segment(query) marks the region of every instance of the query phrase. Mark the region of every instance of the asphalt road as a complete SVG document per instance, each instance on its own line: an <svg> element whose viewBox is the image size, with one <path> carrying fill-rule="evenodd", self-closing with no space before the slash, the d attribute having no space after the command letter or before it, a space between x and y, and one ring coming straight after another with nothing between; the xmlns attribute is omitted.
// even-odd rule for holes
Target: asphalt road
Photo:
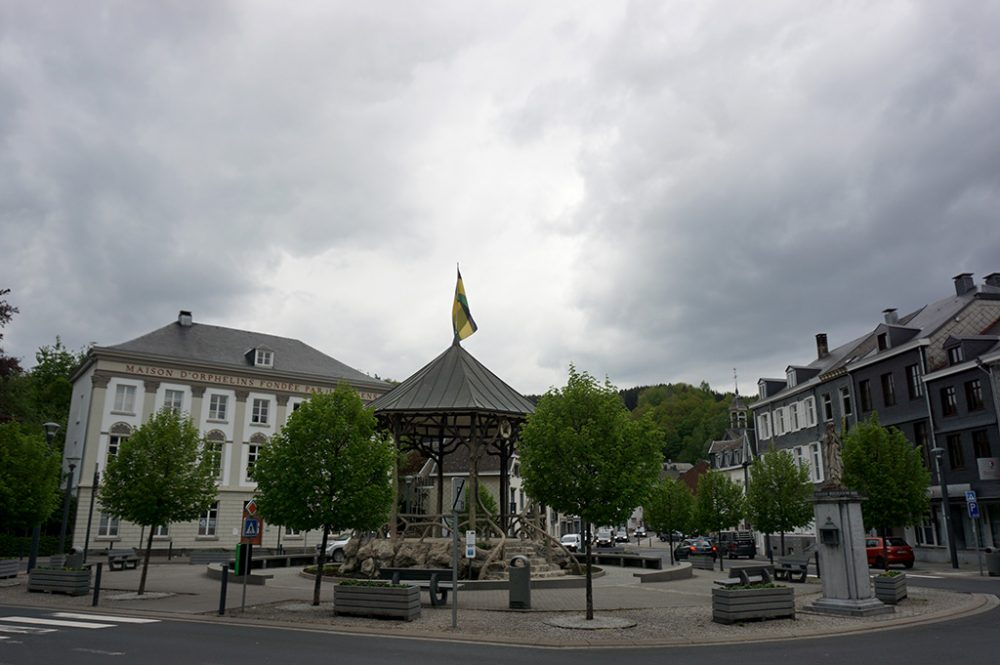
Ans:
<svg viewBox="0 0 1000 665"><path fill-rule="evenodd" d="M133 618L105 613L67 615L53 609L0 606L0 665L68 664L79 665L122 663L149 665L231 665L336 663L340 665L479 665L516 662L520 665L577 665L621 660L629 665L661 665L666 662L706 665L774 665L781 662L796 662L865 665L918 665L956 662L962 665L997 665L1000 661L1000 608L952 622L840 637L722 646L615 649L563 649L523 648L475 643L454 643L375 636L342 635L323 630L245 626L208 621L160 620L147 623L132 623ZM912 578L910 584L1000 594L1000 578L940 578Z"/></svg>

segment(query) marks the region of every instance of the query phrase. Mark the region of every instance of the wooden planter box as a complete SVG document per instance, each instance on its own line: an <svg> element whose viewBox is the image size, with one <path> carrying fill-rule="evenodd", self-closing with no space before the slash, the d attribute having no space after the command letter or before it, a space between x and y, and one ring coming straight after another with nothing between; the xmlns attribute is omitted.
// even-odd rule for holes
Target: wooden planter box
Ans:
<svg viewBox="0 0 1000 665"><path fill-rule="evenodd" d="M91 569L73 570L42 568L35 567L29 574L28 591L36 591L56 593L63 593L76 596L85 595L89 592L91 580Z"/></svg>
<svg viewBox="0 0 1000 665"><path fill-rule="evenodd" d="M874 589L876 598L884 603L895 605L901 600L907 598L907 586L905 573L894 576L883 576L879 575L874 577Z"/></svg>
<svg viewBox="0 0 1000 665"><path fill-rule="evenodd" d="M410 621L420 616L420 588L416 586L371 586L338 584L334 588L334 614L339 615L367 616L400 618Z"/></svg>
<svg viewBox="0 0 1000 665"><path fill-rule="evenodd" d="M0 579L5 578L11 578L16 577L19 571L19 560L15 559L5 559L0 561Z"/></svg>
<svg viewBox="0 0 1000 665"><path fill-rule="evenodd" d="M725 624L757 619L765 619L789 617L795 619L795 600L794 591L790 586L758 589L712 589L713 621Z"/></svg>

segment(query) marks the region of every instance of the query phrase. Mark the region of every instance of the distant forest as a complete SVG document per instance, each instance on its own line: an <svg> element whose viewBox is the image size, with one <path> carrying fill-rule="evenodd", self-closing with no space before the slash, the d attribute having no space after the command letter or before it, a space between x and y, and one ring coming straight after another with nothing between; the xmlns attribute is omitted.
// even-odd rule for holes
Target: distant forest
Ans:
<svg viewBox="0 0 1000 665"><path fill-rule="evenodd" d="M648 413L658 425L663 433L663 452L665 460L694 463L707 457L709 443L722 437L729 426L729 408L735 395L731 392L720 393L711 389L705 381L698 386L683 383L633 387L619 391L626 406L637 418ZM528 399L535 405L540 400L540 395L527 395ZM749 405L756 398L742 396L744 402Z"/></svg>

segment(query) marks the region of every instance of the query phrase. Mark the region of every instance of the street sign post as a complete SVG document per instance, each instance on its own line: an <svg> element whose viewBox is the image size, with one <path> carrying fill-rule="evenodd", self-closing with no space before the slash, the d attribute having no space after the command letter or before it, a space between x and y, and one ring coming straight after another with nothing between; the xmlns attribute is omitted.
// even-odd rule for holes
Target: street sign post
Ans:
<svg viewBox="0 0 1000 665"><path fill-rule="evenodd" d="M466 530L466 550L465 557L468 559L475 559L476 555L476 531L472 530Z"/></svg>
<svg viewBox="0 0 1000 665"><path fill-rule="evenodd" d="M983 576L983 564L980 549L979 538L978 521L980 517L980 511L975 490L967 490L965 493L968 515L972 523L975 546L980 575Z"/></svg>

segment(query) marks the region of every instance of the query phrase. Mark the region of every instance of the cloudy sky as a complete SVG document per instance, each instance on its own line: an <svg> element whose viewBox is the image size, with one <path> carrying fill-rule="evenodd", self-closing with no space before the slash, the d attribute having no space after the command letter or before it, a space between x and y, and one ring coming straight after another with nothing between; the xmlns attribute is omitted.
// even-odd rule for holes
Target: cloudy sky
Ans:
<svg viewBox="0 0 1000 665"><path fill-rule="evenodd" d="M296 337L362 371L402 380L449 346L456 263L460 263L473 315L481 328L463 346L522 393L536 393L564 383L569 363L621 386L683 381L731 389L737 367L742 393L754 392L756 379L814 359L814 334L826 331L833 347L874 327L887 306L906 312L953 293L952 276L1000 270L1000 2L665 2L370 1L366 2L33 2L0 0L0 281L20 311L4 331L4 350L32 365L35 349L60 337L70 348L121 343L175 320L179 309L193 310L195 321Z"/></svg>

